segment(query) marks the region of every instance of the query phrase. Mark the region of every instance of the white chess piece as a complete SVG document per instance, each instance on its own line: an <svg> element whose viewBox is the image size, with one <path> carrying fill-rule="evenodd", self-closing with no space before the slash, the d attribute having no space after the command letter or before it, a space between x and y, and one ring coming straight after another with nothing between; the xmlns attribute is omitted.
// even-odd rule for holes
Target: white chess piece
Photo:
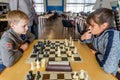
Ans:
<svg viewBox="0 0 120 80"><path fill-rule="evenodd" d="M73 79L75 79L76 78L76 74L78 73L74 72Z"/></svg>
<svg viewBox="0 0 120 80"><path fill-rule="evenodd" d="M35 67L34 62L31 62L31 70L35 70Z"/></svg>
<svg viewBox="0 0 120 80"><path fill-rule="evenodd" d="M36 68L39 69L40 67L40 63L38 59L36 62Z"/></svg>
<svg viewBox="0 0 120 80"><path fill-rule="evenodd" d="M88 74L86 74L85 79L85 80L89 80Z"/></svg>
<svg viewBox="0 0 120 80"><path fill-rule="evenodd" d="M70 37L70 42L68 43L72 44L72 37Z"/></svg>
<svg viewBox="0 0 120 80"><path fill-rule="evenodd" d="M74 46L74 41L72 41L71 46Z"/></svg>
<svg viewBox="0 0 120 80"><path fill-rule="evenodd" d="M82 79L86 78L85 77L84 73L86 72L84 70L80 70L79 78Z"/></svg>
<svg viewBox="0 0 120 80"><path fill-rule="evenodd" d="M77 74L75 80L79 80L79 76L78 78Z"/></svg>
<svg viewBox="0 0 120 80"><path fill-rule="evenodd" d="M67 55L71 57L72 55L71 51L66 52L69 54Z"/></svg>
<svg viewBox="0 0 120 80"><path fill-rule="evenodd" d="M68 51L70 51L70 47L67 47Z"/></svg>
<svg viewBox="0 0 120 80"><path fill-rule="evenodd" d="M65 39L65 45L68 46L68 41L69 40Z"/></svg>
<svg viewBox="0 0 120 80"><path fill-rule="evenodd" d="M42 68L45 67L45 61L46 63L45 59L42 59L41 62L41 66Z"/></svg>
<svg viewBox="0 0 120 80"><path fill-rule="evenodd" d="M61 55L61 53L59 51L57 55L59 58Z"/></svg>
<svg viewBox="0 0 120 80"><path fill-rule="evenodd" d="M77 53L77 48L75 46L74 53Z"/></svg>
<svg viewBox="0 0 120 80"><path fill-rule="evenodd" d="M61 52L60 47L58 47L57 56L60 57L61 56Z"/></svg>
<svg viewBox="0 0 120 80"><path fill-rule="evenodd" d="M72 61L74 61L74 55L72 55L71 58Z"/></svg>

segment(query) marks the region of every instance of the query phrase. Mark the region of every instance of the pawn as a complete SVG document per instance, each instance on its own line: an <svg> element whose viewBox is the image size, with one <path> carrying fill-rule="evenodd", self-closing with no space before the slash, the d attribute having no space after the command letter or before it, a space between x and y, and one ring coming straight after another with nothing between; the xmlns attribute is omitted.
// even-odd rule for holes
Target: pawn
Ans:
<svg viewBox="0 0 120 80"><path fill-rule="evenodd" d="M89 80L88 74L86 74L85 80Z"/></svg>
<svg viewBox="0 0 120 80"><path fill-rule="evenodd" d="M40 61L39 52L36 57L35 61Z"/></svg>
<svg viewBox="0 0 120 80"><path fill-rule="evenodd" d="M80 70L80 74L79 75L80 79L84 79L86 77L84 75L85 71L84 70Z"/></svg>
<svg viewBox="0 0 120 80"><path fill-rule="evenodd" d="M33 53L36 53L37 51L37 47L38 46L34 45L34 49Z"/></svg>
<svg viewBox="0 0 120 80"><path fill-rule="evenodd" d="M34 62L31 62L31 70L34 70L35 68Z"/></svg>
<svg viewBox="0 0 120 80"><path fill-rule="evenodd" d="M41 71L37 71L37 75L36 80L40 80L41 77L40 72Z"/></svg>
<svg viewBox="0 0 120 80"><path fill-rule="evenodd" d="M71 44L71 46L74 46L74 41L72 41Z"/></svg>
<svg viewBox="0 0 120 80"><path fill-rule="evenodd" d="M34 78L33 72L31 71L29 71L29 75L27 75L28 79L29 80L33 80Z"/></svg>
<svg viewBox="0 0 120 80"><path fill-rule="evenodd" d="M44 55L46 57L48 57L49 56L47 50Z"/></svg>
<svg viewBox="0 0 120 80"><path fill-rule="evenodd" d="M39 69L40 67L40 63L38 59L36 62L36 68Z"/></svg>
<svg viewBox="0 0 120 80"><path fill-rule="evenodd" d="M76 74L78 73L74 72L73 79L75 79L76 78Z"/></svg>
<svg viewBox="0 0 120 80"><path fill-rule="evenodd" d="M74 53L77 53L77 48L75 46Z"/></svg>
<svg viewBox="0 0 120 80"><path fill-rule="evenodd" d="M69 51L67 52L69 57L73 56L72 55L71 51Z"/></svg>

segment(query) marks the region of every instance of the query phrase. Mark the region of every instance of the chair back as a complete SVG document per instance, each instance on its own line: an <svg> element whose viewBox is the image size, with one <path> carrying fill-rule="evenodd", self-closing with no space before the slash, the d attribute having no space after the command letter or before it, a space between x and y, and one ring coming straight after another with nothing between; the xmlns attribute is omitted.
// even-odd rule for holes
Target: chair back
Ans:
<svg viewBox="0 0 120 80"><path fill-rule="evenodd" d="M62 20L63 27L74 27L74 22L73 22L70 20Z"/></svg>

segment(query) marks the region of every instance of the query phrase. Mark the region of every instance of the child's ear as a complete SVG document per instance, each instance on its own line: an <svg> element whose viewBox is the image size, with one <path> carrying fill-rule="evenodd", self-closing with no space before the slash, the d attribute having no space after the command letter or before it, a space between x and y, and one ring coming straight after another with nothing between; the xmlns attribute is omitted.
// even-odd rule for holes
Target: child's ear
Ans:
<svg viewBox="0 0 120 80"><path fill-rule="evenodd" d="M14 23L10 23L11 28L14 28Z"/></svg>
<svg viewBox="0 0 120 80"><path fill-rule="evenodd" d="M102 24L104 29L108 28L108 23L106 22Z"/></svg>

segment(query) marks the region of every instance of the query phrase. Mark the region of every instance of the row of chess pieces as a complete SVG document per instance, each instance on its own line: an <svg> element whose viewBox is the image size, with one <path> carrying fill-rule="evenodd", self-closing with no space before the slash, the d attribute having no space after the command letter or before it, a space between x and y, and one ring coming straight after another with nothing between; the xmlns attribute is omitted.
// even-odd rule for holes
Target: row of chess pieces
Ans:
<svg viewBox="0 0 120 80"><path fill-rule="evenodd" d="M70 77L74 80L91 80L88 74L88 72L82 69L83 70L78 71L80 72L76 71L78 72L73 72L73 75ZM41 80L41 75L40 71L35 72L37 73L32 73L34 72L30 70L26 76L27 79L25 80ZM64 74L68 74L66 73L68 72L64 73ZM50 73L48 74L53 74L51 73ZM71 71L70 73L72 73ZM56 72L56 74L57 74L57 73Z"/></svg>
<svg viewBox="0 0 120 80"><path fill-rule="evenodd" d="M86 71L82 69L82 70L79 71L81 72L74 72L73 75L73 79L76 80L90 80L90 78L87 71Z"/></svg>
<svg viewBox="0 0 120 80"><path fill-rule="evenodd" d="M46 59L43 58L41 61L37 60L36 62L31 62L31 70L33 70L43 68L46 66Z"/></svg>

